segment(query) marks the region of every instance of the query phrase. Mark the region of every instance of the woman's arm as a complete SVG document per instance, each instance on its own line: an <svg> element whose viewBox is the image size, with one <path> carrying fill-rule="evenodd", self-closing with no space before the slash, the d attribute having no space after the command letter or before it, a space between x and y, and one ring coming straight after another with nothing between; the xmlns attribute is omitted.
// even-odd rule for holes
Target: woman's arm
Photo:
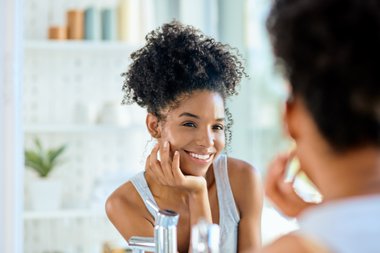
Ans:
<svg viewBox="0 0 380 253"><path fill-rule="evenodd" d="M146 209L144 204L139 195L134 187L131 182L127 182L114 191L108 198L105 206L107 215L109 219L123 237L127 240L132 236L145 236L152 237L154 233L154 220Z"/></svg>
<svg viewBox="0 0 380 253"><path fill-rule="evenodd" d="M240 220L238 232L238 251L253 251L259 249L261 246L261 218L263 203L263 193L261 181L259 173L248 163L235 159L229 158L228 166L230 181L235 200L240 214Z"/></svg>

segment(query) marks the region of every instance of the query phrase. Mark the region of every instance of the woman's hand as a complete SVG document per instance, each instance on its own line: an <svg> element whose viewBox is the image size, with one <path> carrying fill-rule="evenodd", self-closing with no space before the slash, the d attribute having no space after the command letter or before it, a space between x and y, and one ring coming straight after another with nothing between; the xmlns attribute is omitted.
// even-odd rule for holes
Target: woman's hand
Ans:
<svg viewBox="0 0 380 253"><path fill-rule="evenodd" d="M171 155L169 142L165 141L163 145L156 144L151 153L147 158L146 169L155 179L159 183L164 186L168 186L182 190L187 192L190 194L197 194L203 191L207 191L207 185L206 181L204 177L190 176L185 176L182 172L180 168L180 156L178 151L175 151L173 157ZM160 162L157 157L160 150Z"/></svg>
<svg viewBox="0 0 380 253"><path fill-rule="evenodd" d="M279 155L276 159L273 160L268 169L265 185L265 191L266 195L273 203L278 208L286 215L290 217L297 217L301 213L307 208L316 205L313 203L305 202L295 191L293 186L294 180L287 182L284 180L287 166L289 162L295 155L291 152L292 153Z"/></svg>
<svg viewBox="0 0 380 253"><path fill-rule="evenodd" d="M146 166L146 170L159 184L166 186L173 187L173 190L178 190L185 191L188 195L188 201L190 216L190 222L191 226L195 224L202 218L211 223L212 223L212 216L208 196L207 183L205 178L200 176L185 176L180 169L180 156L178 151L174 152L173 159L171 156L169 142L165 141L162 148L158 144L156 145L147 159ZM160 149L160 161L158 160L157 155Z"/></svg>

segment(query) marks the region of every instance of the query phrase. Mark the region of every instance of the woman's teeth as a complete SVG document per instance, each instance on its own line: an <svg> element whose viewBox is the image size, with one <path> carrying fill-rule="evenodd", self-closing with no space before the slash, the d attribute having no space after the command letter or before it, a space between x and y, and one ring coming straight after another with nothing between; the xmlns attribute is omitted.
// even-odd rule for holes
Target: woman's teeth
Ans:
<svg viewBox="0 0 380 253"><path fill-rule="evenodd" d="M201 155L193 153L189 153L190 155L191 156L198 159L203 160L208 160L210 158L211 154L203 155Z"/></svg>

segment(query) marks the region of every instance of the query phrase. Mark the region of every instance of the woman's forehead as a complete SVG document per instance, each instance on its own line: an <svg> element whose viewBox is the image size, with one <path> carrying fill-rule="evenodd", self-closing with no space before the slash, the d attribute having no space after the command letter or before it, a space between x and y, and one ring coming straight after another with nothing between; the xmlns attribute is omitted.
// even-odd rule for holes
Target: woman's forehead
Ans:
<svg viewBox="0 0 380 253"><path fill-rule="evenodd" d="M219 93L211 91L197 91L185 96L182 100L179 100L177 106L166 112L169 117L169 115L177 117L185 115L188 113L195 115L199 117L209 117L211 116L217 118L224 118L224 101L222 97Z"/></svg>

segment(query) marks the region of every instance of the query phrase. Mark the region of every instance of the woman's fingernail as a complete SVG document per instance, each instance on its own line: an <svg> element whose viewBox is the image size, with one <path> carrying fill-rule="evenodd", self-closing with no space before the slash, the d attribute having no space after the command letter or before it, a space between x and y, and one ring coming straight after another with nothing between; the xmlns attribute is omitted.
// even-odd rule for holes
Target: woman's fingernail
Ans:
<svg viewBox="0 0 380 253"><path fill-rule="evenodd" d="M164 144L164 148L168 148L168 141L165 141Z"/></svg>

